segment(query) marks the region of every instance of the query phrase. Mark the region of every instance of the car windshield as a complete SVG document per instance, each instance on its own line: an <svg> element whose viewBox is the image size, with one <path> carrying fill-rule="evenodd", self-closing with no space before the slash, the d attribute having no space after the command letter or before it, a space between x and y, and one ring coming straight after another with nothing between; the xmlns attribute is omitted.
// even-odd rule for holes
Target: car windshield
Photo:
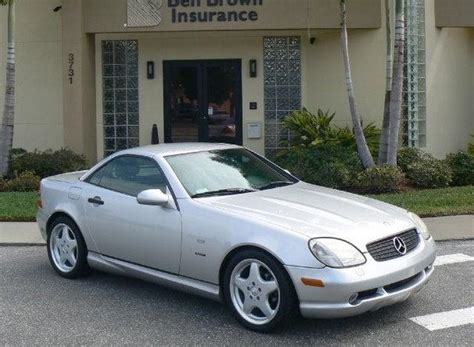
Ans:
<svg viewBox="0 0 474 347"><path fill-rule="evenodd" d="M233 148L235 149L216 150L176 155L165 157L170 165L188 193L192 197L200 197L218 195L226 195L243 193L266 189L274 188L295 183L297 181L293 177L280 169L268 163L251 152L242 148Z"/></svg>

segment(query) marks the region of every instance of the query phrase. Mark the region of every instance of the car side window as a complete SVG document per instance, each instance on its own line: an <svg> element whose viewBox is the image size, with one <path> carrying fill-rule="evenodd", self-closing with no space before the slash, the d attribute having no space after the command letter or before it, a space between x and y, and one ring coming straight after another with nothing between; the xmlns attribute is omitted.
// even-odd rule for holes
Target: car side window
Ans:
<svg viewBox="0 0 474 347"><path fill-rule="evenodd" d="M92 174L86 181L91 184L122 193L133 196L137 196L141 192L148 189L159 189L166 194L166 182L160 169L155 161L149 158L136 156L121 156L112 160Z"/></svg>

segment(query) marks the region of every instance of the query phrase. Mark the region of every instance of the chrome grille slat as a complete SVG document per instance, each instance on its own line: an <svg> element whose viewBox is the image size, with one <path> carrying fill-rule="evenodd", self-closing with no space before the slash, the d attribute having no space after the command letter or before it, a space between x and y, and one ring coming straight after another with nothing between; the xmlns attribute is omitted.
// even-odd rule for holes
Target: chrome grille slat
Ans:
<svg viewBox="0 0 474 347"><path fill-rule="evenodd" d="M419 237L416 229L412 229L369 244L367 244L367 249L370 255L377 261L383 261L392 259L403 256L395 248L393 244L393 239L397 237L401 238L405 244L406 248L406 254L408 253L417 247L419 243Z"/></svg>

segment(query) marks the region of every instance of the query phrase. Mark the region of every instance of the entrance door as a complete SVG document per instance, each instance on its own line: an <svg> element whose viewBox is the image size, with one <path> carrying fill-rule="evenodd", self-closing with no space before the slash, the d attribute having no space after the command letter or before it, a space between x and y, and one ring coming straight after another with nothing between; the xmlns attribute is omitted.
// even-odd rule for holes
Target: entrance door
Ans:
<svg viewBox="0 0 474 347"><path fill-rule="evenodd" d="M191 61L164 61L165 142L220 142L242 144L242 112L241 89L241 60L196 60Z"/></svg>

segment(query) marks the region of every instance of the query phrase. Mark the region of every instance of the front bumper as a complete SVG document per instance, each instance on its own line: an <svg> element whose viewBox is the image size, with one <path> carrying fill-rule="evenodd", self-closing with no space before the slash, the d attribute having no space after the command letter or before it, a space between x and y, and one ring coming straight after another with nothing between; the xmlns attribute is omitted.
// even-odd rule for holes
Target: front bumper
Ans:
<svg viewBox="0 0 474 347"><path fill-rule="evenodd" d="M375 261L369 254L365 254L367 262L360 266L343 269L335 269L327 267L319 269L291 266L285 266L293 281L300 303L300 309L303 316L309 318L331 318L346 317L377 310L382 307L404 301L411 295L420 290L428 281L433 271L433 263L436 257L436 248L433 238L426 240L419 236L421 240L418 246L411 252L401 257L386 261L380 262ZM319 279L324 282L324 287L309 286L302 283L302 277L308 278ZM359 294L357 300L353 301L355 293Z"/></svg>

